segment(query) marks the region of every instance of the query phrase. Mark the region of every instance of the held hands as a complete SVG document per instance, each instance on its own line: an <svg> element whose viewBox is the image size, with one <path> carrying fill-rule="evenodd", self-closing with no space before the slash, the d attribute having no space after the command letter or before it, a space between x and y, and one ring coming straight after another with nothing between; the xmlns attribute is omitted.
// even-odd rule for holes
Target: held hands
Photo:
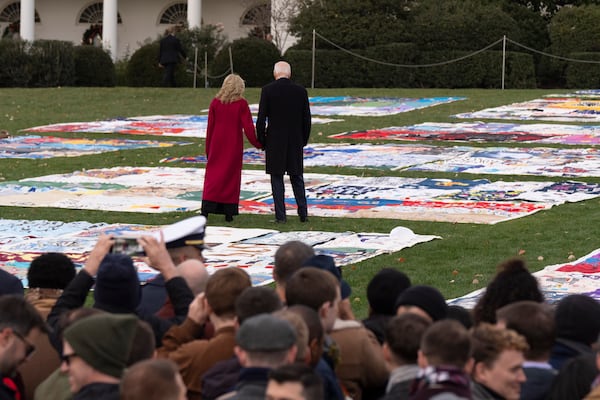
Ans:
<svg viewBox="0 0 600 400"><path fill-rule="evenodd" d="M114 237L111 235L107 235L101 234L98 239L95 246L90 253L86 262L84 266L84 270L92 277L96 276L100 265L105 256L108 254L111 248L114 243Z"/></svg>
<svg viewBox="0 0 600 400"><path fill-rule="evenodd" d="M201 293L190 303L187 317L197 324L202 325L207 322L210 311L210 307L208 304L204 293Z"/></svg>
<svg viewBox="0 0 600 400"><path fill-rule="evenodd" d="M143 247L148 259L149 265L161 272L166 281L167 281L178 275L176 268L166 248L162 230L160 236L160 240L157 240L154 236L146 235L142 236L137 239L139 244Z"/></svg>

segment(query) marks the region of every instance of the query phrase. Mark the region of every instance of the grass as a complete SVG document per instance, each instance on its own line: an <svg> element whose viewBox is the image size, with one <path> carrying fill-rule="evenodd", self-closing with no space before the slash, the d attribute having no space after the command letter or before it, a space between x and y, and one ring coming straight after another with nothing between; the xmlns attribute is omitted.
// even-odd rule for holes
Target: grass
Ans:
<svg viewBox="0 0 600 400"><path fill-rule="evenodd" d="M495 266L505 258L522 255L533 272L547 265L567 262L569 256L581 257L598 247L596 227L600 226L599 199L593 199L583 202L563 205L523 218L492 225L460 224L378 219L311 218L308 229L334 231L388 232L397 225L406 226L417 233L440 235L443 239L421 244L394 254L381 256L344 268L344 277L353 288L352 299L356 315L363 318L367 314L366 286L373 274L383 267L394 267L406 272L415 283L437 286L447 298L455 297L484 286L495 273ZM112 88L52 88L48 89L0 89L0 128L16 134L22 129L44 124L75 121L87 121L125 116L164 114L197 114L206 109L215 93L215 89ZM531 90L367 89L316 89L308 91L310 95L338 95L406 97L465 96L467 100L385 117L346 117L344 122L313 126L311 143L339 142L326 136L351 130L415 124L423 122L457 122L450 115L537 98L556 91ZM197 155L203 151L203 139L146 136L139 139L192 141L191 145L165 149L149 149L131 150L78 157L37 160L0 159L0 180L13 180L55 173L66 173L74 170L118 166L157 166L159 159L169 156ZM92 222L121 222L151 224L167 224L195 214L189 213L150 214L38 208L0 207L0 217L14 219L84 220ZM361 174L368 176L386 175L476 178L474 174L413 173L393 172L369 169L359 170L348 168L309 168L306 172ZM232 226L244 228L254 227L273 228L269 221L274 217L263 215L240 215ZM482 176L494 180L561 180L549 177L497 176ZM291 218L281 230L300 230L308 228ZM257 102L260 90L250 87L245 94L250 102ZM59 136L103 138L111 136L103 134L55 134ZM599 178L588 178L587 182L600 182Z"/></svg>

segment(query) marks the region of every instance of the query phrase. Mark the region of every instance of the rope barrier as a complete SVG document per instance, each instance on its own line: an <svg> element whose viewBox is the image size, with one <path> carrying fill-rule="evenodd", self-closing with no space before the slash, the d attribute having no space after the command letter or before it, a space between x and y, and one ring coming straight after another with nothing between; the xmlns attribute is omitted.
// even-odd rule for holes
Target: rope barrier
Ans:
<svg viewBox="0 0 600 400"><path fill-rule="evenodd" d="M520 47L533 52L539 54L553 58L572 62L577 62L595 64L600 64L600 61L588 60L576 59L565 57L555 55L534 49L522 44L508 38L507 37L507 41Z"/></svg>

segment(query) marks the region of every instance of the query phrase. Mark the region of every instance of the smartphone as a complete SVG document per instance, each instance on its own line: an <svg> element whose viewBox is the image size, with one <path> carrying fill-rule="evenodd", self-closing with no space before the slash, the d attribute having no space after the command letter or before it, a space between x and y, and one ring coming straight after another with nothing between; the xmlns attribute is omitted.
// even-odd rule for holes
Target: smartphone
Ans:
<svg viewBox="0 0 600 400"><path fill-rule="evenodd" d="M137 241L137 237L131 236L118 236L120 237L115 237L115 241L111 249L111 253L119 254L123 254L131 256L144 254L144 250L141 245Z"/></svg>

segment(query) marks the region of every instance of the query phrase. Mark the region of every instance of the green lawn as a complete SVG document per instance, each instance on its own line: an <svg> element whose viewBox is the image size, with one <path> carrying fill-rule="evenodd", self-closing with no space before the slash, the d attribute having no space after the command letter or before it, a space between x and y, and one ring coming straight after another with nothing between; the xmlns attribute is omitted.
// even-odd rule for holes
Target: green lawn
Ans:
<svg viewBox="0 0 600 400"><path fill-rule="evenodd" d="M352 297L357 317L367 314L365 290L370 277L382 267L395 267L407 273L414 283L434 285L449 299L482 287L493 275L497 264L505 258L522 254L532 271L547 265L566 262L569 255L582 256L600 246L597 237L600 225L599 200L594 200L564 205L523 218L493 225L458 224L379 219L311 218L308 227L293 220L279 230L309 229L331 231L389 232L394 226L403 225L418 233L441 235L443 239L421 244L394 254L378 257L344 269L344 276L354 289ZM217 89L107 88L54 88L50 89L0 89L0 127L15 135L22 129L42 124L159 114L197 114L208 106ZM309 91L309 95L340 95L406 97L465 96L467 100L385 117L346 117L344 122L313 126L311 142L335 142L327 135L350 130L405 125L423 122L458 122L449 115L533 99L555 91L530 90L362 89L321 89ZM78 157L37 160L0 159L0 180L12 180L54 173L64 173L79 169L101 168L121 165L138 166L158 165L158 160L167 156L197 155L203 151L203 139L143 136L138 139L175 140L194 141L192 145L163 149L132 150ZM150 224L167 224L195 214L190 213L144 214L58 209L0 207L0 217L14 219L85 220L93 222L124 222ZM307 172L410 176L426 176L422 174L339 168L309 168ZM263 215L240 215L232 226L273 228L269 221L274 217ZM500 176L480 176L496 180L560 180L556 178ZM259 89L250 88L246 92L249 102L258 102ZM105 134L64 134L70 136L106 138ZM436 177L456 177L461 174L427 174ZM598 178L588 178L587 182L600 182ZM474 174L464 174L464 178L474 179Z"/></svg>

